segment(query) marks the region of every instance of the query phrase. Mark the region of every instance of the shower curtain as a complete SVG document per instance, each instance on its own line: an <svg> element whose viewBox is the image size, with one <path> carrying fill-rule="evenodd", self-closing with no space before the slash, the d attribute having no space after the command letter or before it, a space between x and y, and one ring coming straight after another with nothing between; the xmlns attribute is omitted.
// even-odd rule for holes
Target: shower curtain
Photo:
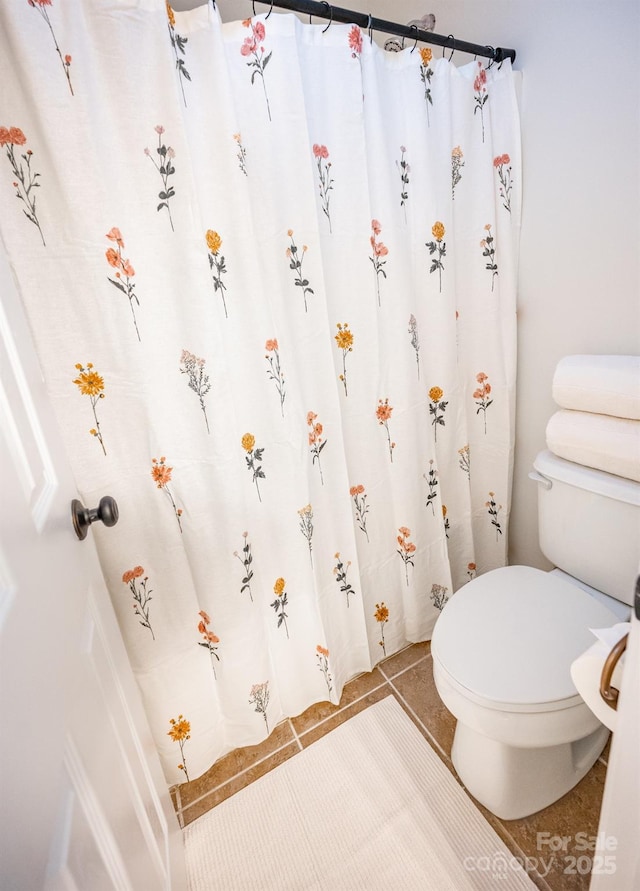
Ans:
<svg viewBox="0 0 640 891"><path fill-rule="evenodd" d="M169 783L195 779L229 749L259 742L281 721L324 699L338 704L344 683L409 643L429 639L440 609L462 584L506 561L514 423L516 262L520 212L519 126L511 66L472 61L459 67L424 46L387 54L355 25L306 25L292 14L264 14L223 26L213 3L179 15L161 0L98 0L90 4L25 0L2 6L0 157L1 232L29 318L46 382L85 505L93 508L105 493L116 497L121 519L112 529L92 527L105 577Z"/></svg>

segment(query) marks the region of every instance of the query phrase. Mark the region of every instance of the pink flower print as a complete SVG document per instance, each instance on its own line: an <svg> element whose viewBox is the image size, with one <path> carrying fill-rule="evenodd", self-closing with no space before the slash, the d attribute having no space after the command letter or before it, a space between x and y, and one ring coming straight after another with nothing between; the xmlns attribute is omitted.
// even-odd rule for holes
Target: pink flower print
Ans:
<svg viewBox="0 0 640 891"><path fill-rule="evenodd" d="M511 193L512 187L511 174L510 157L507 153L494 157L493 164L494 168L497 170L500 184L499 192L504 206L507 211L511 212Z"/></svg>
<svg viewBox="0 0 640 891"><path fill-rule="evenodd" d="M323 475L321 465L320 453L327 444L327 440L322 438L323 426L321 423L316 423L317 414L309 410L307 417L307 426L309 427L308 442L312 459L312 466L317 460L322 486L323 484Z"/></svg>
<svg viewBox="0 0 640 891"><path fill-rule="evenodd" d="M122 256L122 250L125 246L120 230L114 226L105 237L117 244L117 250L111 247L105 251L105 256L110 266L116 270L114 278L108 277L108 281L124 294L128 299L137 336L139 341L141 340L140 333L138 328L134 305L140 306L140 302L135 290L135 284L132 279L135 275L135 270L130 261Z"/></svg>
<svg viewBox="0 0 640 891"><path fill-rule="evenodd" d="M408 564L414 566L413 559L413 555L416 551L416 545L409 540L412 531L407 527L403 526L398 529L399 534L397 538L398 547L397 552L403 561L405 568L405 577L407 586L409 585L408 576Z"/></svg>
<svg viewBox="0 0 640 891"><path fill-rule="evenodd" d="M377 241L376 238L381 232L381 226L378 220L372 219L371 224L373 235L369 237L373 255L369 258L373 265L376 277L376 284L378 303L380 307L380 274L386 279L387 275L383 267L386 265L386 261L381 260L381 258L387 256L389 252L387 248L382 241Z"/></svg>
<svg viewBox="0 0 640 891"><path fill-rule="evenodd" d="M313 144L313 154L316 159L319 183L319 189L322 208L324 213L328 220L330 233L331 233L331 221L329 205L330 203L330 193L333 188L333 180L330 173L332 164L327 160L329 156L329 151L325 145Z"/></svg>
<svg viewBox="0 0 640 891"><path fill-rule="evenodd" d="M493 400L489 399L489 395L491 392L491 386L488 382L488 376L483 372L476 374L476 380L480 386L473 392L473 397L478 407L476 413L479 414L482 410L484 417L484 431L486 435L486 414L487 408L491 405Z"/></svg>
<svg viewBox="0 0 640 891"><path fill-rule="evenodd" d="M252 19L247 19L242 22L244 27L251 28L251 35L245 38L240 49L241 55L245 57L253 56L253 60L246 63L248 67L252 68L251 79L251 84L253 85L257 76L261 77L269 119L271 122L270 106L266 86L264 72L266 67L272 56L272 51L265 55L265 47L260 45L265 40L266 32L265 25L261 22L257 22L254 26Z"/></svg>
<svg viewBox="0 0 640 891"><path fill-rule="evenodd" d="M481 62L477 61L478 73L474 81L474 100L475 98L474 116L479 110L482 127L482 142L485 142L484 135L485 137L483 114L484 106L488 99L488 95L486 86L487 78L486 71Z"/></svg>
<svg viewBox="0 0 640 891"><path fill-rule="evenodd" d="M71 55L67 54L63 56L60 49L47 11L45 7L53 5L51 0L28 0L28 5L37 10L45 22L51 34L55 48L63 68L72 97L74 94L69 71L72 59Z"/></svg>
<svg viewBox="0 0 640 891"><path fill-rule="evenodd" d="M362 33L359 27L353 24L349 32L348 39L349 45L352 50L352 58L358 58L362 51L363 43Z"/></svg>
<svg viewBox="0 0 640 891"><path fill-rule="evenodd" d="M16 195L23 204L23 211L28 220L36 226L40 234L43 245L47 246L36 213L36 190L40 185L39 180L40 174L33 171L31 166L33 153L30 149L16 158L15 151L15 146L24 146L27 140L25 135L19 127L0 127L0 147L6 147L6 155L9 161L14 178L13 186L16 190Z"/></svg>

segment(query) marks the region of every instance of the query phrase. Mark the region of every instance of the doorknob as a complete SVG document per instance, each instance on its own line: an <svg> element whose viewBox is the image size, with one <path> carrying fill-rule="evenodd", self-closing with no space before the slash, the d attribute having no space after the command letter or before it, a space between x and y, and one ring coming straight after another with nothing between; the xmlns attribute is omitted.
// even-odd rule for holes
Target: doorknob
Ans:
<svg viewBox="0 0 640 891"><path fill-rule="evenodd" d="M81 501L74 499L71 504L71 510L74 529L79 540L84 540L87 535L88 527L97 520L103 522L105 526L109 527L113 526L117 523L119 516L118 506L114 498L110 496L104 496L101 499L97 508L92 509L88 509L84 507Z"/></svg>

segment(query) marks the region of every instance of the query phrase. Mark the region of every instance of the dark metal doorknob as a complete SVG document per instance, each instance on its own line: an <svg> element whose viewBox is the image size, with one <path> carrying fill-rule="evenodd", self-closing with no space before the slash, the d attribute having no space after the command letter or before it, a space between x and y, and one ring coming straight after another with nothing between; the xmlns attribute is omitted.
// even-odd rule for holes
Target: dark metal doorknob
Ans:
<svg viewBox="0 0 640 891"><path fill-rule="evenodd" d="M88 527L94 522L98 520L102 522L108 527L114 526L117 522L119 517L118 507L116 501L110 496L104 496L101 499L97 508L92 509L88 509L84 507L81 501L74 499L71 504L72 519L75 532L79 540L84 540L87 535Z"/></svg>

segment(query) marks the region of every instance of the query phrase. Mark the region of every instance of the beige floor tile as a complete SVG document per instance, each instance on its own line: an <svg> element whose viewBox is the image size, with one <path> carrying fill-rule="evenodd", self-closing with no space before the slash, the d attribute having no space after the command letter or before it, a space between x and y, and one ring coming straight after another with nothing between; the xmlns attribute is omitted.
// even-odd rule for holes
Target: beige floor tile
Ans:
<svg viewBox="0 0 640 891"><path fill-rule="evenodd" d="M327 717L322 723L311 726L299 737L300 742L305 748L369 706L392 694L391 688L385 685L376 688L362 698L358 699L340 710Z"/></svg>
<svg viewBox="0 0 640 891"><path fill-rule="evenodd" d="M359 676L348 683L344 686L339 706L326 701L314 704L303 713L290 720L297 735L301 735L319 722L337 713L360 697L367 695L373 690L385 683L385 679L376 667L373 671Z"/></svg>
<svg viewBox="0 0 640 891"><path fill-rule="evenodd" d="M456 721L441 701L434 684L432 666L432 660L429 656L413 667L408 669L393 679L392 685L426 728L449 759Z"/></svg>
<svg viewBox="0 0 640 891"><path fill-rule="evenodd" d="M300 750L297 743L291 743L248 769L240 775L232 778L214 791L208 793L182 810L181 815L185 825L187 825L222 802L297 754Z"/></svg>
<svg viewBox="0 0 640 891"><path fill-rule="evenodd" d="M221 758L204 774L195 780L180 785L180 794L182 809L235 776L294 740L289 723L286 721L278 724L269 737L257 745L236 749Z"/></svg>
<svg viewBox="0 0 640 891"><path fill-rule="evenodd" d="M430 653L430 641L410 645L377 665L384 677L391 679L399 673L412 666Z"/></svg>

